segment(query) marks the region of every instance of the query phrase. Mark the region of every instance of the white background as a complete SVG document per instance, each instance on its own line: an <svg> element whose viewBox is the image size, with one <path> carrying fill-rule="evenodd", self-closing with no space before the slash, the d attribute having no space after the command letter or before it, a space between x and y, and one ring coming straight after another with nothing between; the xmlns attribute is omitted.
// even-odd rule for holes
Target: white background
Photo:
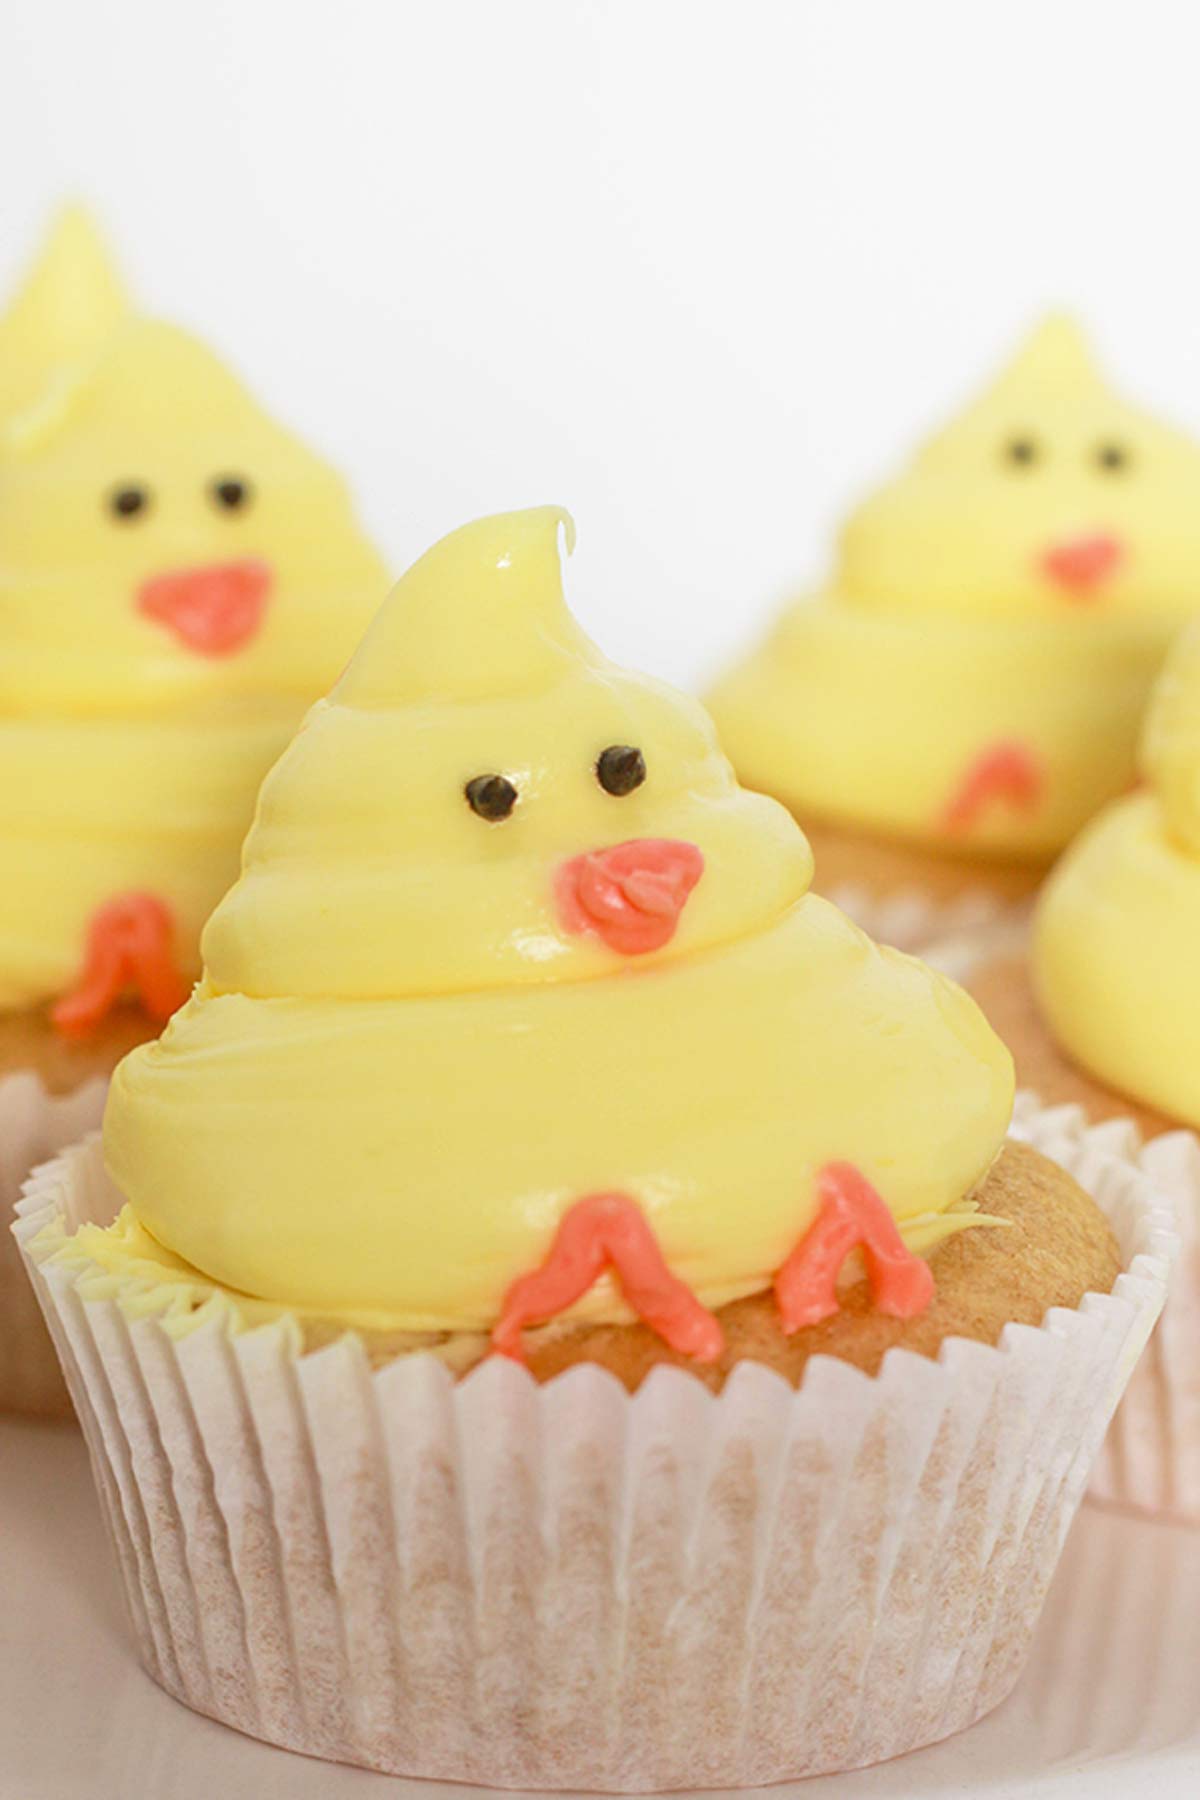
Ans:
<svg viewBox="0 0 1200 1800"><path fill-rule="evenodd" d="M6 0L0 11L0 292L17 273L56 198L77 191L96 203L147 309L196 327L238 365L272 406L351 471L371 524L398 569L446 529L479 512L556 499L575 511L581 536L569 583L580 612L611 653L682 680L699 680L756 627L791 584L820 574L839 512L992 368L1047 302L1078 308L1123 383L1177 419L1200 426L1200 24L1190 4L984 0L399 0L202 0Z"/></svg>

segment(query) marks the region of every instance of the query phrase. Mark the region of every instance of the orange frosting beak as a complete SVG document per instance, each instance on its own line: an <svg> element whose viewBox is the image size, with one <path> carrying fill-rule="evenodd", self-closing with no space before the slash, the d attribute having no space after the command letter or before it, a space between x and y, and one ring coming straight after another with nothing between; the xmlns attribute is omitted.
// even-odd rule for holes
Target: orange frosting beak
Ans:
<svg viewBox="0 0 1200 1800"><path fill-rule="evenodd" d="M1125 555L1121 541L1102 532L1067 540L1052 546L1041 558L1041 567L1044 573L1074 599L1088 599L1119 564Z"/></svg>
<svg viewBox="0 0 1200 1800"><path fill-rule="evenodd" d="M661 948L672 939L685 903L703 873L704 861L698 846L684 841L646 838L632 840L567 860L559 869L555 883L560 919L569 932L596 936L619 955L634 956Z"/></svg>
<svg viewBox="0 0 1200 1800"><path fill-rule="evenodd" d="M243 647L258 635L273 579L269 565L259 559L249 558L228 563L170 572L151 578L138 590L137 607L142 614L166 625L186 647L202 655L217 657L229 655Z"/></svg>

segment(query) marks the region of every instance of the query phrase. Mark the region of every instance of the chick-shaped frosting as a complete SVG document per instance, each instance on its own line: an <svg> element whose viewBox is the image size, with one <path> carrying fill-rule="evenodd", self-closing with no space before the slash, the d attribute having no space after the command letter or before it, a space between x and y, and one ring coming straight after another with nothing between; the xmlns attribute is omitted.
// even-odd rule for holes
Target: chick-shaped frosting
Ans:
<svg viewBox="0 0 1200 1800"><path fill-rule="evenodd" d="M360 531L341 478L265 413L213 354L186 333L164 324L131 317L119 325L93 357L53 376L36 404L0 425L0 934L0 1008L52 1004L64 1031L88 1030L127 991L155 1018L169 1015L199 969L199 928L233 878L259 783L312 702L343 667L374 609L385 578L380 559Z"/></svg>
<svg viewBox="0 0 1200 1800"><path fill-rule="evenodd" d="M92 218L80 205L72 204L60 209L37 257L0 322L0 420L36 402L54 376L95 352L129 312L124 286Z"/></svg>
<svg viewBox="0 0 1200 1800"><path fill-rule="evenodd" d="M922 450L908 469L860 508L844 528L838 572L828 590L793 607L764 646L720 684L710 704L741 777L786 799L801 814L939 847L1032 861L1047 860L1107 800L1125 790L1133 776L1137 731L1148 690L1175 628L1195 610L1200 589L1200 446L1117 398L1102 380L1077 329L1064 317L1049 318L990 390Z"/></svg>
<svg viewBox="0 0 1200 1800"><path fill-rule="evenodd" d="M239 880L206 927L204 978L162 1038L119 1065L104 1122L107 1166L131 1205L139 1237L224 1289L354 1322L416 1331L493 1329L514 1349L522 1323L570 1308L620 1321L633 1305L679 1347L713 1353L711 1308L777 1281L790 1323L811 1299L811 1270L788 1260L822 1213L827 1276L861 1234L887 1304L911 1306L928 1295L928 1266L912 1256L973 1219L960 1205L989 1167L1006 1130L1012 1091L1011 1061L970 1000L939 974L873 943L809 890L811 852L784 809L739 787L699 703L604 659L566 610L557 551L562 513L548 508L479 520L438 543L398 584L330 698L318 704L264 784Z"/></svg>
<svg viewBox="0 0 1200 1800"><path fill-rule="evenodd" d="M1180 1121L1200 1127L1200 761L1200 623L1187 628L1167 660L1146 719L1141 756L1146 787L1107 808L1066 852L1044 887L1035 917L1032 968L1040 1003L1051 1030L1071 1055L1105 1082Z"/></svg>

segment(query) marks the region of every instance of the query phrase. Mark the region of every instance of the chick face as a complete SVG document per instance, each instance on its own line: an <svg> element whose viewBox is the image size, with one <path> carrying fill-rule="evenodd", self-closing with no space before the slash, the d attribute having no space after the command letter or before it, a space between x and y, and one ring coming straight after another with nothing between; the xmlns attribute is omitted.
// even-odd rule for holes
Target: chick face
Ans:
<svg viewBox="0 0 1200 1800"><path fill-rule="evenodd" d="M241 880L211 919L202 945L211 989L257 995L402 996L607 975L714 946L765 928L807 890L812 866L807 842L784 809L739 787L700 705L653 680L617 669L586 639L565 608L558 565L556 508L480 520L445 539L401 581L329 701L319 704L264 786Z"/></svg>
<svg viewBox="0 0 1200 1800"><path fill-rule="evenodd" d="M1078 332L1066 319L1050 318L995 385L919 454L909 470L855 512L843 535L840 589L855 604L914 612L1043 617L1144 615L1182 619L1193 613L1200 584L1200 446L1115 396L1098 373Z"/></svg>
<svg viewBox="0 0 1200 1800"><path fill-rule="evenodd" d="M52 385L36 407L10 422L0 449L0 703L5 711L151 712L249 697L304 698L321 689L366 624L383 580L382 566L354 522L348 495L335 473L264 414L217 358L182 331L152 321L126 324L87 369Z"/></svg>

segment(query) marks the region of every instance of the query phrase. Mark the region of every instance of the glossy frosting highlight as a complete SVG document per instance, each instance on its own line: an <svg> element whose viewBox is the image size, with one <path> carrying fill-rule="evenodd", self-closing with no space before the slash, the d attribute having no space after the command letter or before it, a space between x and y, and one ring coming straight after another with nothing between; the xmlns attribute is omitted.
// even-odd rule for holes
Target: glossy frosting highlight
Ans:
<svg viewBox="0 0 1200 1800"><path fill-rule="evenodd" d="M922 450L908 470L859 508L843 531L838 572L828 589L789 610L765 645L719 685L710 702L724 741L744 780L784 797L797 811L932 845L1034 861L1047 859L1132 778L1140 713L1173 631L1193 612L1200 575L1200 446L1113 395L1069 320L1047 320L991 389ZM1023 780L1010 780L1012 753L1022 756Z"/></svg>
<svg viewBox="0 0 1200 1800"><path fill-rule="evenodd" d="M171 326L129 316L94 355L52 379L36 405L0 424L0 844L6 876L0 890L0 1006L15 1008L56 1000L80 978L89 926L100 910L125 893L146 894L167 908L181 976L197 975L199 927L234 878L259 783L313 699L336 676L368 622L385 579L382 564L355 521L347 491L335 473L267 416L211 352Z"/></svg>
<svg viewBox="0 0 1200 1800"><path fill-rule="evenodd" d="M804 836L778 804L738 788L702 708L661 684L613 667L577 627L563 601L556 540L564 517L550 508L478 521L439 543L398 585L329 701L320 702L263 787L241 877L204 932L205 978L162 1038L117 1069L104 1128L108 1165L145 1231L199 1275L230 1290L344 1319L421 1331L491 1329L512 1284L541 1265L560 1220L585 1196L622 1194L642 1210L669 1269L706 1307L766 1287L816 1214L818 1171L851 1160L884 1197L910 1248L922 1249L973 1220L961 1206L1001 1145L1012 1097L1012 1064L970 1000L939 975L872 942L808 890L812 860ZM591 856L600 870L591 902L621 929L597 934L561 905L561 873ZM479 776L501 777L516 793L504 817L480 816L468 797ZM610 1275L578 1303L581 1315L622 1320L629 1313ZM670 931L625 932L668 908ZM601 766L625 771L614 794L601 786Z"/></svg>
<svg viewBox="0 0 1200 1800"><path fill-rule="evenodd" d="M1079 1062L1110 1085L1189 1125L1200 1126L1200 759L1200 626L1191 626L1174 649L1158 685L1145 727L1142 760L1148 786L1107 809L1063 856L1043 890L1035 920L1032 964L1039 1000L1054 1035Z"/></svg>

